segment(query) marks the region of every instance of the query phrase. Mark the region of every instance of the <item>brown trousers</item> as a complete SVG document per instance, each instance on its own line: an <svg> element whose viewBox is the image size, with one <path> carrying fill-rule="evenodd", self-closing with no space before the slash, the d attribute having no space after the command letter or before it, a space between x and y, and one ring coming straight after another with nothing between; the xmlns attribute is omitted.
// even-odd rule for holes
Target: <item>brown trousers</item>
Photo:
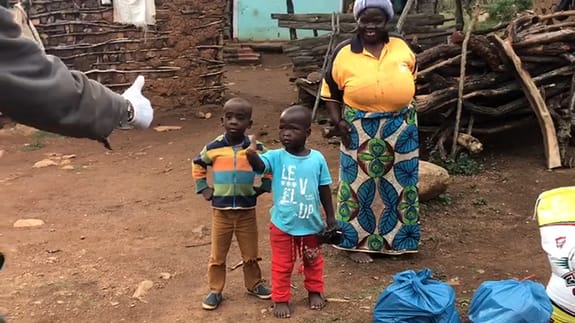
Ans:
<svg viewBox="0 0 575 323"><path fill-rule="evenodd" d="M244 279L245 287L250 290L262 281L261 270L257 261L258 255L258 235L255 209L237 210L223 210L213 209L211 237L211 253L208 266L208 283L211 292L221 293L225 285L226 273L226 259L232 240L234 232L242 255Z"/></svg>

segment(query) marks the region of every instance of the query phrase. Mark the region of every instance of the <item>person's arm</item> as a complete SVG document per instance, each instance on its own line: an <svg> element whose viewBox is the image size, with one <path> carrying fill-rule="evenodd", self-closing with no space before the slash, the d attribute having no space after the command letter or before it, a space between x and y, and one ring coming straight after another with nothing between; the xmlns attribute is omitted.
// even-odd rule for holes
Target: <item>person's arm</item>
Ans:
<svg viewBox="0 0 575 323"><path fill-rule="evenodd" d="M325 212L326 218L327 230L333 229L337 226L337 222L335 216L332 199L332 195L330 185L319 185L319 192L320 200Z"/></svg>
<svg viewBox="0 0 575 323"><path fill-rule="evenodd" d="M328 165L324 157L318 152L320 158L319 181L319 195L322 206L323 206L326 217L327 231L337 228L337 222L335 216L332 199L332 194L330 186L332 183L332 179L330 174Z"/></svg>
<svg viewBox="0 0 575 323"><path fill-rule="evenodd" d="M337 134L341 137L342 143L345 147L349 147L351 140L350 135L351 129L349 125L342 117L343 91L341 85L340 87L341 80L339 80L340 76L337 69L338 68L337 55L330 60L330 62L326 69L326 73L321 85L321 98L325 101L329 116L332 123L337 131Z"/></svg>
<svg viewBox="0 0 575 323"><path fill-rule="evenodd" d="M0 8L0 112L17 122L43 130L73 137L94 139L104 142L111 132L123 122L128 120L133 111L128 100L78 71L70 71L64 63L56 57L45 54L33 41L20 37L21 31L19 27L13 20L12 14L4 8ZM150 104L148 122L142 126L150 126L152 112ZM132 101L132 106L137 105Z"/></svg>
<svg viewBox="0 0 575 323"><path fill-rule="evenodd" d="M254 187L255 192L258 196L264 193L268 193L271 192L271 176L273 176L269 173L264 172L261 178L261 185L258 187ZM256 141L257 143L257 151L258 151L260 155L268 151L267 150L263 144L263 143Z"/></svg>
<svg viewBox="0 0 575 323"><path fill-rule="evenodd" d="M198 194L202 194L205 199L209 202L213 197L213 188L208 185L207 180L207 168L213 164L210 158L206 147L204 147L198 156L195 157L192 163L192 176L195 180L196 192Z"/></svg>

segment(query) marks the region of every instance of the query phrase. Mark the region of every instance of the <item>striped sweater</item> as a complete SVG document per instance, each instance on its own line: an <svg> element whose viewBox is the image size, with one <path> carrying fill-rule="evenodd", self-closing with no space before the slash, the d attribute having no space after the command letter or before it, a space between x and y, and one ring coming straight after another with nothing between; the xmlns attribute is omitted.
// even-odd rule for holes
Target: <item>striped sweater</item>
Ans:
<svg viewBox="0 0 575 323"><path fill-rule="evenodd" d="M208 188L207 177L207 168L212 166L213 176L213 184L214 192L212 202L212 207L219 209L247 209L256 207L256 193L253 187L254 183L255 174L247 159L245 150L250 144L250 139L246 136L241 144L235 147L229 144L224 134L220 135L205 146L197 157L193 160L192 167L193 178L196 180L196 193L201 193L204 189ZM269 175L265 175L262 179L262 189L268 192L271 191L271 183ZM257 150L261 153L266 152L264 147L259 141L257 144Z"/></svg>

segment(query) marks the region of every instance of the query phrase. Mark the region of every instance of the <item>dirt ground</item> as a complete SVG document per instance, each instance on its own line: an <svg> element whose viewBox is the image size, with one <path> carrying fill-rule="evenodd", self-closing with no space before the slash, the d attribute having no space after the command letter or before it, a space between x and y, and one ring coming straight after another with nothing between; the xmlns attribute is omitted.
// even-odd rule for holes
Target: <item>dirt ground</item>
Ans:
<svg viewBox="0 0 575 323"><path fill-rule="evenodd" d="M211 119L202 120L180 113L159 113L154 125L182 126L181 130L168 132L144 131L117 131L112 137L113 151L107 151L96 142L58 137L5 134L0 137L0 149L6 150L0 161L0 246L7 254L7 265L0 275L0 311L6 313L10 322L237 322L273 321L269 303L247 295L243 286L241 269L230 271L221 309L211 312L201 310L201 302L206 293L206 268L209 252L210 207L194 190L190 167L191 161L205 143L220 133L219 110ZM420 252L416 255L377 258L373 264L355 265L339 251L326 247L326 296L347 301L330 303L323 312L315 312L307 309L302 276L295 274L293 322L368 322L379 293L391 282L391 275L404 270L430 268L438 278L451 283L457 292L457 301L463 317L473 292L482 281L532 276L545 284L549 274L547 260L541 249L538 228L532 218L535 199L540 192L557 186L574 185L574 170L545 171L542 143L537 126L519 136L506 134L494 140L485 140L486 152L481 158L484 171L478 176L453 176L448 191L449 198L424 204L421 209L422 237ZM289 68L276 58L266 62L263 67L233 66L228 68L227 77L232 93L249 99L255 107L253 132L268 133L260 138L270 147L277 148L276 131L279 112L297 97L288 80ZM269 279L270 253L267 230L272 196L266 195L259 202L258 215L263 272ZM310 146L321 150L327 157L333 176L337 178L338 147L326 144L317 127L312 135ZM76 154L71 163L73 170L65 170L58 166L32 168L32 164L51 155L54 160L63 155ZM46 224L33 228L13 228L15 220L29 218L42 219ZM149 279L155 284L141 300L131 298L138 284ZM235 241L228 258L229 266L241 260Z"/></svg>

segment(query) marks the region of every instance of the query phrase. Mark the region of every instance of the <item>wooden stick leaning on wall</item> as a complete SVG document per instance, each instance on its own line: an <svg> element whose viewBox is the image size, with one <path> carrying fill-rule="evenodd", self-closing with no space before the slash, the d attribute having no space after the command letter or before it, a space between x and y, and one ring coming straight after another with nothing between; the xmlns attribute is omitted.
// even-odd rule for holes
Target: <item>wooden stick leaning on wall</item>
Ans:
<svg viewBox="0 0 575 323"><path fill-rule="evenodd" d="M332 31L330 36L330 40L328 44L328 47L326 52L321 70L322 79L325 74L328 63L331 56L334 45L334 40L339 32L339 14L332 13ZM317 111L319 106L321 95L321 82L318 88L312 112L312 121L316 121Z"/></svg>
<svg viewBox="0 0 575 323"><path fill-rule="evenodd" d="M465 77L467 58L467 49L470 37L472 33L479 16L480 12L480 6L476 5L474 9L473 15L467 31L466 31L464 40L462 46L462 52L460 69L460 73L457 104L456 117L453 134L451 153L452 158L457 157L455 156L457 149L457 140L459 133L460 122L462 109L463 105L463 90L465 81Z"/></svg>

